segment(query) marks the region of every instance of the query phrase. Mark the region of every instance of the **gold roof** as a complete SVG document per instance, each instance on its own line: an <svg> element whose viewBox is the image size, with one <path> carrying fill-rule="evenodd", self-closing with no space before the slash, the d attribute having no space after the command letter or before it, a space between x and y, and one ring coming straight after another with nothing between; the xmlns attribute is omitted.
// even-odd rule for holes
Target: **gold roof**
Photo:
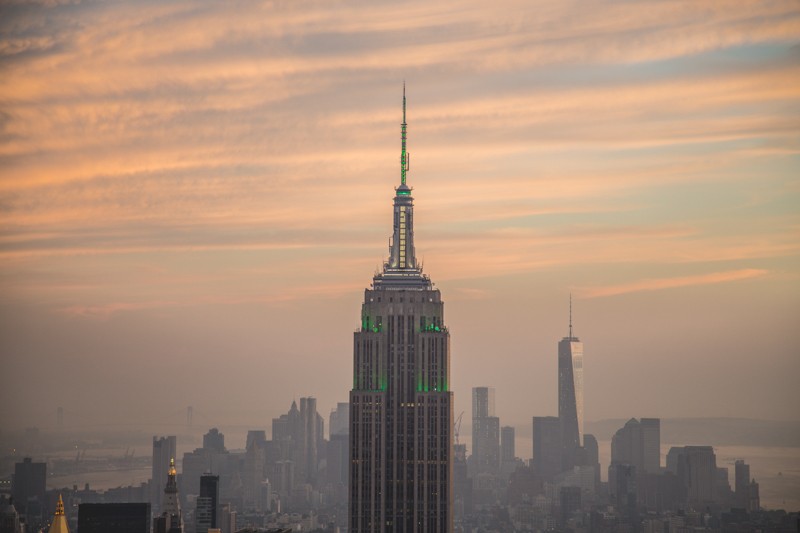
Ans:
<svg viewBox="0 0 800 533"><path fill-rule="evenodd" d="M59 499L57 505L56 511L51 525L48 533L69 533L69 531L65 515L63 501L61 496L59 493Z"/></svg>

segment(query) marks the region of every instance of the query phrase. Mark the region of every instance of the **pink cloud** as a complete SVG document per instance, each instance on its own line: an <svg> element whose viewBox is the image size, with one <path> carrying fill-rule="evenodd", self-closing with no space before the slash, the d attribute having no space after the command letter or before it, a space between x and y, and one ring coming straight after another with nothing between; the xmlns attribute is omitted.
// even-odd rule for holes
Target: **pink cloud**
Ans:
<svg viewBox="0 0 800 533"><path fill-rule="evenodd" d="M767 274L768 270L758 269L743 269L739 270L681 277L652 279L646 279L623 284L607 286L578 288L575 294L581 298L597 298L644 291L651 291L683 287L731 282L763 276Z"/></svg>

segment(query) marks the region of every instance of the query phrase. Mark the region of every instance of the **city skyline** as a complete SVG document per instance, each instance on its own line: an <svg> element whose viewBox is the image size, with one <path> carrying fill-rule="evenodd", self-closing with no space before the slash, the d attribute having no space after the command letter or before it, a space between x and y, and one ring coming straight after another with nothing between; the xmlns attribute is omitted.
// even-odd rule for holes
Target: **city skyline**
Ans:
<svg viewBox="0 0 800 533"><path fill-rule="evenodd" d="M470 390L480 385L527 395L497 394L501 423L521 427L535 414L557 413L555 344L567 333L568 296L574 294L575 333L586 345L585 420L632 417L734 416L796 420L800 300L798 120L800 9L789 1L659 5L604 2L583 10L560 3L507 3L495 12L476 2L402 6L237 6L236 10L208 3L17 6L0 7L0 125L0 228L0 345L7 370L0 379L3 398L19 407L0 416L2 429L55 425L56 406L64 406L66 425L145 424L190 405L211 419L264 426L284 409L287 397L315 396L324 410L345 399L350 386L352 340L364 280L382 265L389 223L384 207L396 182L398 90L407 80L414 133L412 171L419 205L417 254L448 303L456 413L470 412ZM221 382L220 360L231 375L223 400L204 394ZM36 376L40 387L31 388L21 376Z"/></svg>

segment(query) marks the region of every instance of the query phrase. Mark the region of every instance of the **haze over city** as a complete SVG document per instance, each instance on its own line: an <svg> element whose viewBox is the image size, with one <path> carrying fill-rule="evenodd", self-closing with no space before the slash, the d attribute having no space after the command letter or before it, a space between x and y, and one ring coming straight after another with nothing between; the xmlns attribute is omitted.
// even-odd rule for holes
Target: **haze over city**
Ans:
<svg viewBox="0 0 800 533"><path fill-rule="evenodd" d="M417 257L442 293L451 340L454 412L469 411L471 387L492 385L504 424L530 424L531 416L556 412L556 344L567 332L570 293L575 331L584 343L585 419L640 417L734 417L797 421L800 324L800 159L800 10L796 1L713 2L529 2L281 3L152 2L4 3L0 10L0 343L3 357L1 429L54 426L58 405L74 427L147 427L183 418L189 404L210 424L266 426L300 396L316 396L322 414L346 398L352 385L353 331L359 327L363 292L388 255L392 198L397 184L402 87L407 86L410 164L408 183L414 188Z"/></svg>

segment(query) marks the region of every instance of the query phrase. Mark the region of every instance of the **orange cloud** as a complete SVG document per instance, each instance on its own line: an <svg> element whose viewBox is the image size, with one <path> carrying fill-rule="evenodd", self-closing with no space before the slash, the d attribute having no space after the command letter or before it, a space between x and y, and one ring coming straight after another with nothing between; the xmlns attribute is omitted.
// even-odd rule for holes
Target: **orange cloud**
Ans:
<svg viewBox="0 0 800 533"><path fill-rule="evenodd" d="M766 275L769 271L761 269L743 269L739 270L673 278L647 279L624 284L600 287L588 287L576 289L576 295L581 298L595 298L613 296L635 292L660 290L674 288L732 282Z"/></svg>

